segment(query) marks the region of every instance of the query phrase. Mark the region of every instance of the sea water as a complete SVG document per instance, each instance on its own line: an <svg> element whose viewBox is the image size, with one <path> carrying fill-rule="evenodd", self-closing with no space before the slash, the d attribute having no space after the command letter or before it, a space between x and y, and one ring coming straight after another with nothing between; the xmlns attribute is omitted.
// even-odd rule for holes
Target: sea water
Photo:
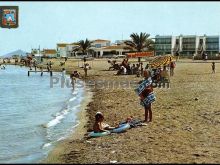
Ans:
<svg viewBox="0 0 220 165"><path fill-rule="evenodd" d="M49 73L45 73L41 77L39 72L37 73L31 72L29 77L28 74L28 68L17 66L6 66L5 70L0 69L0 163L36 163L45 158L56 142L66 138L68 136L73 132L75 127L79 124L76 113L80 110L80 105L84 98L85 90L80 84L76 84L74 89L69 86L62 86L60 81L62 76L59 72L52 74L59 82L52 84L51 78Z"/></svg>

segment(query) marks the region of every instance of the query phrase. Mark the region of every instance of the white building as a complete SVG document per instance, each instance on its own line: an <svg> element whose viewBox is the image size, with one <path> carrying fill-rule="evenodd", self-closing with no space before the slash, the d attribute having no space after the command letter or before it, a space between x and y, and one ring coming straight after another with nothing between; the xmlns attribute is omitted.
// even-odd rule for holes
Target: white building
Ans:
<svg viewBox="0 0 220 165"><path fill-rule="evenodd" d="M57 57L67 57L68 47L66 46L70 44L66 43L58 43L57 46Z"/></svg>
<svg viewBox="0 0 220 165"><path fill-rule="evenodd" d="M95 52L95 57L102 57L103 55L103 48L109 46L110 46L111 42L112 41L100 39L95 39L97 40L93 40L91 46L91 50L92 48Z"/></svg>
<svg viewBox="0 0 220 165"><path fill-rule="evenodd" d="M75 43L70 43L72 44L67 44L66 47L66 52L67 50L66 54L67 52L67 57L73 57L77 55L77 53L73 50L77 47L79 46Z"/></svg>

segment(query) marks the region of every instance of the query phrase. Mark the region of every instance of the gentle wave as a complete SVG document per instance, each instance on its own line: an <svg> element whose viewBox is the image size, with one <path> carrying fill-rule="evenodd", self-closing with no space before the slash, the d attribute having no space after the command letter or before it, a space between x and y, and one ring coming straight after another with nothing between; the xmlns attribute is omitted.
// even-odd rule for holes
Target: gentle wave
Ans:
<svg viewBox="0 0 220 165"><path fill-rule="evenodd" d="M71 94L76 95L78 94L78 90L73 90L75 91Z"/></svg>
<svg viewBox="0 0 220 165"><path fill-rule="evenodd" d="M80 103L79 105L74 106L70 108L69 106L68 109L64 109L63 111L55 113L57 114L52 116L56 117L50 121L45 125L42 126L48 128L56 125L60 123L61 121L65 116L66 115L69 113L70 109L73 110L75 110L80 107ZM75 100L75 97L74 98Z"/></svg>
<svg viewBox="0 0 220 165"><path fill-rule="evenodd" d="M51 143L48 143L44 144L42 148L43 148L43 149L48 147L52 145Z"/></svg>
<svg viewBox="0 0 220 165"><path fill-rule="evenodd" d="M74 97L68 100L71 102L74 101L76 98L77 97Z"/></svg>
<svg viewBox="0 0 220 165"><path fill-rule="evenodd" d="M58 116L54 119L49 122L46 126L47 128L50 127L54 126L61 122L61 118L62 119L65 117L63 115L59 116Z"/></svg>

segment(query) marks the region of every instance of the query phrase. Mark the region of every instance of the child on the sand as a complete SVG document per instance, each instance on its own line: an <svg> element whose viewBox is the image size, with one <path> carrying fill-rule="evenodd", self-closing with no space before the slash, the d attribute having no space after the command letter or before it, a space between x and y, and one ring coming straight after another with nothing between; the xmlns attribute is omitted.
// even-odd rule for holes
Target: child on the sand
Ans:
<svg viewBox="0 0 220 165"><path fill-rule="evenodd" d="M93 126L93 129L95 133L100 132L105 132L105 131L114 129L116 127L111 127L107 124L102 121L104 121L104 117L102 113L101 112L97 112L95 116L95 122Z"/></svg>

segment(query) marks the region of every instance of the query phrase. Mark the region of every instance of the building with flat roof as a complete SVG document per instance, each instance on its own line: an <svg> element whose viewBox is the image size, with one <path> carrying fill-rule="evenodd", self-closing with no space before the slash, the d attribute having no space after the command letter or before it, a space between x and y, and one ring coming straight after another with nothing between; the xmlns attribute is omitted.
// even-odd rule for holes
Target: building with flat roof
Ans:
<svg viewBox="0 0 220 165"><path fill-rule="evenodd" d="M160 55L171 54L172 52L172 40L173 36L169 35L170 36L162 36L156 35L155 38L155 55Z"/></svg>
<svg viewBox="0 0 220 165"><path fill-rule="evenodd" d="M203 35L205 36L189 35L185 35L173 36L169 35L165 36L161 36L157 35L155 38L155 55L161 55L170 54L174 55L178 52L181 55L186 56L190 56L195 55L193 54L199 55L205 52L209 55L207 56L212 56L218 54L219 52L219 36L211 36Z"/></svg>

